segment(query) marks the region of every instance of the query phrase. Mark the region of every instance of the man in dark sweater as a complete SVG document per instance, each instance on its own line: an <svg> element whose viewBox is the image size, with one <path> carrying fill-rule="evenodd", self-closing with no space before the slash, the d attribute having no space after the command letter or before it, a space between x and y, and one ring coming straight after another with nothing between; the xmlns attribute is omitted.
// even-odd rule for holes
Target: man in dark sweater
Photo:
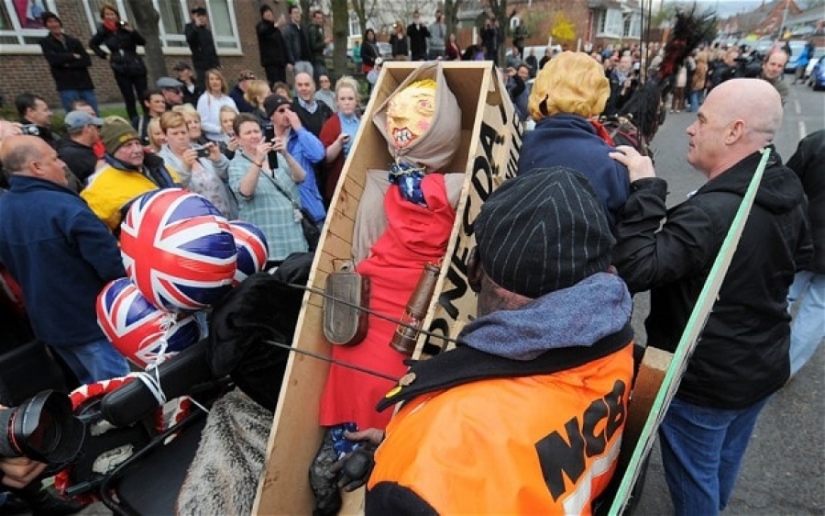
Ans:
<svg viewBox="0 0 825 516"><path fill-rule="evenodd" d="M316 85L310 73L300 72L295 75L295 86L297 95L292 104L292 109L298 116L303 126L318 138L321 129L328 118L332 116L332 111L325 103L316 101L315 97Z"/></svg>
<svg viewBox="0 0 825 516"><path fill-rule="evenodd" d="M192 53L192 60L196 73L196 83L202 89L204 88L205 76L205 72L210 69L220 67L220 62L217 54L213 36L207 25L207 10L203 7L198 7L191 10L191 22L185 25L185 35L187 43Z"/></svg>
<svg viewBox="0 0 825 516"><path fill-rule="evenodd" d="M99 113L93 82L87 69L91 66L91 60L82 43L77 39L63 33L61 20L55 13L45 12L42 16L42 21L50 33L39 41L45 58L49 64L64 110L68 112L73 101L83 99L91 105L95 112Z"/></svg>
<svg viewBox="0 0 825 516"><path fill-rule="evenodd" d="M290 64L298 66L302 71L307 68L312 69L311 62L311 56L307 32L301 21L301 11L299 6L295 5L290 5L289 10L289 22L284 29L283 35L286 45L288 60Z"/></svg>

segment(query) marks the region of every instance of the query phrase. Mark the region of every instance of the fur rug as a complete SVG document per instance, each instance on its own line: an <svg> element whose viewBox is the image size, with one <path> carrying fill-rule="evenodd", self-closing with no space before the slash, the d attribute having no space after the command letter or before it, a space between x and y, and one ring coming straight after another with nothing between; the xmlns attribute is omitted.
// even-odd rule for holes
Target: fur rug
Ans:
<svg viewBox="0 0 825 516"><path fill-rule="evenodd" d="M250 515L264 465L266 448L274 414L253 401L236 388L214 403L207 420L195 459L191 465L177 500L177 515Z"/></svg>

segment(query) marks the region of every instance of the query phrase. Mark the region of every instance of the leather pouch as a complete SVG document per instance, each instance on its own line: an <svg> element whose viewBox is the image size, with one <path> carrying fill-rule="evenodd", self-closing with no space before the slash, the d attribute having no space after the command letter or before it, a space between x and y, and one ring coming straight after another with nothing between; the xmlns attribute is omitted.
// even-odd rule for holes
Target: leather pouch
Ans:
<svg viewBox="0 0 825 516"><path fill-rule="evenodd" d="M368 309L369 303L370 281L355 271L353 262L346 262L340 270L332 273L328 276L325 290L323 329L325 337L331 344L349 346L358 344L365 338L368 328L368 312L358 308Z"/></svg>

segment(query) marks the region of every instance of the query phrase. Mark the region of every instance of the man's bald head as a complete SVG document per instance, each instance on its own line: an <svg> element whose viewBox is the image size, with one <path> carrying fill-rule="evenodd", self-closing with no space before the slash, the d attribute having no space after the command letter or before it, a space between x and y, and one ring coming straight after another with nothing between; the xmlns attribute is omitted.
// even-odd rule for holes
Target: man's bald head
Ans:
<svg viewBox="0 0 825 516"><path fill-rule="evenodd" d="M782 122L782 106L779 94L771 84L761 79L732 79L721 84L712 90L697 114L697 120L686 129L690 139L687 159L690 164L711 179L724 172L743 159L771 143Z"/></svg>
<svg viewBox="0 0 825 516"><path fill-rule="evenodd" d="M734 79L724 82L714 89L710 94L718 93L723 99L722 107L728 111L730 123L740 118L745 124L744 135L747 141L758 149L772 142L775 135L781 126L783 113L781 97L774 87L765 81L752 78Z"/></svg>
<svg viewBox="0 0 825 516"><path fill-rule="evenodd" d="M37 159L44 146L49 147L41 138L27 135L15 135L5 139L0 150L0 161L2 161L4 170L10 174L24 174L28 167L28 164Z"/></svg>
<svg viewBox="0 0 825 516"><path fill-rule="evenodd" d="M67 183L65 163L59 158L55 150L39 137L24 135L8 137L0 148L0 159L6 172L10 174L34 177L65 186Z"/></svg>

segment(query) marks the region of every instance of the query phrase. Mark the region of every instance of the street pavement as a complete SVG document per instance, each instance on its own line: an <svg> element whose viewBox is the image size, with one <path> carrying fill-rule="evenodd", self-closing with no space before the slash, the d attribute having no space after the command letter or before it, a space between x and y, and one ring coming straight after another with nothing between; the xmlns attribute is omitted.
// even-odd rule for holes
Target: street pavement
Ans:
<svg viewBox="0 0 825 516"><path fill-rule="evenodd" d="M816 355L785 388L775 394L760 416L746 454L734 492L724 515L792 515L825 514L825 402L825 346L820 346ZM686 195L704 183L704 176L692 169L685 159L688 139L685 130L695 118L695 114L683 112L669 115L653 142L655 167L658 175L668 181L668 206L684 201ZM785 162L790 158L802 136L825 127L825 92L814 92L803 85L792 86L784 111L783 125L775 140L778 152ZM642 496L635 515L664 515L673 513L657 443L654 448ZM633 323L639 343L647 340L642 326L644 317L649 310L649 297L645 294L636 296Z"/></svg>

